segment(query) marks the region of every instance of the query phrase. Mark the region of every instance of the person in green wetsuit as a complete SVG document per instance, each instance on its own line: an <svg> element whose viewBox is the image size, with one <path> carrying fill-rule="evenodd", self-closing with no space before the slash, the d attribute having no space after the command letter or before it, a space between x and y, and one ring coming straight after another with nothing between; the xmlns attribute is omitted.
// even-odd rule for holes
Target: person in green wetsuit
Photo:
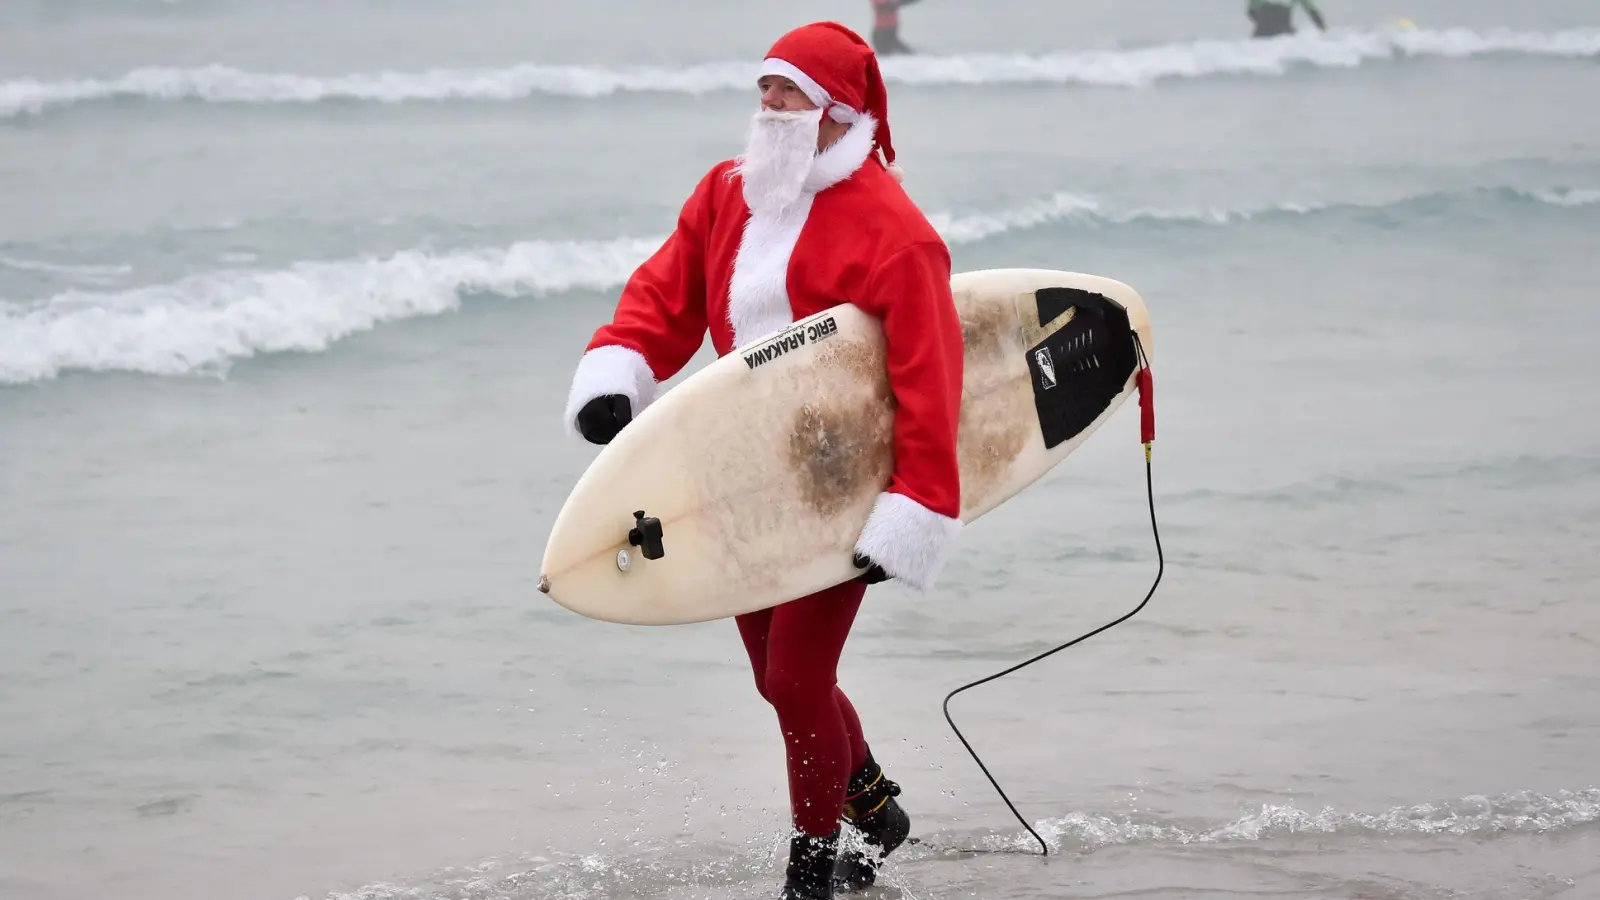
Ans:
<svg viewBox="0 0 1600 900"><path fill-rule="evenodd" d="M1326 31L1326 22L1312 0L1248 0L1247 14L1254 24L1253 38L1266 38L1295 33L1292 20L1295 7L1303 8L1320 31Z"/></svg>

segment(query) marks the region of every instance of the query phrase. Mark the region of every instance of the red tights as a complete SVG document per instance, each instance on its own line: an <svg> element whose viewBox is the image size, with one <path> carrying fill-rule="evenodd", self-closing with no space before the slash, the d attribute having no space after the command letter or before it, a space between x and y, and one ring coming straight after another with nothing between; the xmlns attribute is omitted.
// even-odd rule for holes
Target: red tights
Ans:
<svg viewBox="0 0 1600 900"><path fill-rule="evenodd" d="M837 685L837 663L867 586L863 582L853 580L824 591L765 610L738 616L736 621L752 665L758 692L774 707L785 740L791 808L795 827L805 834L819 836L831 833L837 827L850 774L867 760L867 747L856 711Z"/></svg>

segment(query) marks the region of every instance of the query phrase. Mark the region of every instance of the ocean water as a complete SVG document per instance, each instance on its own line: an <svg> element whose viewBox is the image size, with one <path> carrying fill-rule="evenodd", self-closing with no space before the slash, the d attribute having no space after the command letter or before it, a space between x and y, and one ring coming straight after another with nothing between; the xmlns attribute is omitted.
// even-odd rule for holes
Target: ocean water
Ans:
<svg viewBox="0 0 1600 900"><path fill-rule="evenodd" d="M16 0L0 5L0 898L12 900L773 898L781 875L786 802L781 746L730 623L631 629L574 617L534 591L547 526L594 451L566 440L558 423L572 368L630 270L658 245L698 175L740 145L758 55L782 29L819 17L867 27L866 2L394 0ZM922 55L884 62L907 187L950 243L957 269L1037 265L1106 274L1140 289L1154 317L1158 423L1153 486L1167 568L1141 616L1061 655L955 699L952 714L1052 852L1043 858L948 729L939 707L946 692L1116 617L1138 602L1156 574L1135 415L1125 410L1048 477L968 530L934 594L885 585L869 594L840 671L920 838L887 868L874 898L1234 897L1363 900L1600 899L1600 355L1600 9L1590 0L1325 0L1332 32L1250 43L1240 2L923 3L904 11L904 36Z"/></svg>

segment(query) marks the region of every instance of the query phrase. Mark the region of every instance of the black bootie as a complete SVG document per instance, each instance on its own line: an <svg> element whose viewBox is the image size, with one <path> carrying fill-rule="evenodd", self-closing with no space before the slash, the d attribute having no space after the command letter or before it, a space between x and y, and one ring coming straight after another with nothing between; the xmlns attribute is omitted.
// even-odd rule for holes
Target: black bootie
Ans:
<svg viewBox="0 0 1600 900"><path fill-rule="evenodd" d="M885 777L881 768L869 753L867 760L850 779L843 811L843 818L861 833L868 848L867 854L853 849L840 856L834 871L834 886L840 890L859 890L872 886L884 859L905 841L910 831L910 818L894 798L900 794L900 787Z"/></svg>
<svg viewBox="0 0 1600 900"><path fill-rule="evenodd" d="M833 873L836 862L836 852L839 833L836 829L832 834L824 836L797 835L791 839L791 848L781 900L833 900Z"/></svg>

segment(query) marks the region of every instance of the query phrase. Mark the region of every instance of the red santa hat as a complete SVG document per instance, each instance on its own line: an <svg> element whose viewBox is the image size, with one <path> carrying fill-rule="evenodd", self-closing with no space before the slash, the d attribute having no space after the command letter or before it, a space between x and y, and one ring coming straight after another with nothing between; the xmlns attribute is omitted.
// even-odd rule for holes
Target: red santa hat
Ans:
<svg viewBox="0 0 1600 900"><path fill-rule="evenodd" d="M786 77L795 83L817 107L823 109L830 118L842 123L855 123L865 114L876 120L875 142L891 175L899 180L904 177L896 163L889 127L886 91L872 47L854 31L836 22L826 21L801 26L780 37L768 52L761 67L760 74Z"/></svg>

